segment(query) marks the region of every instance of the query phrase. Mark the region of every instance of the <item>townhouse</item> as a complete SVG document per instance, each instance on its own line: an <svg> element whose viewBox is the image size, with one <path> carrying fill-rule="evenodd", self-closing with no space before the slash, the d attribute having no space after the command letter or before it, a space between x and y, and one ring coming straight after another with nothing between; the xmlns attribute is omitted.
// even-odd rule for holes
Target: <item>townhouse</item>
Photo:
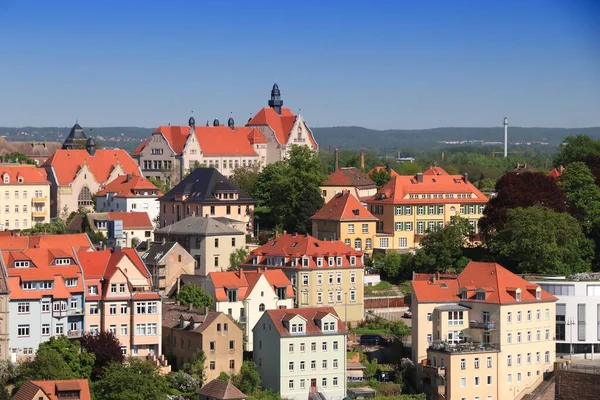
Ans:
<svg viewBox="0 0 600 400"><path fill-rule="evenodd" d="M281 270L259 270L253 271L245 271L211 272L207 278L205 288L214 300L214 306L216 311L225 313L232 316L234 320L244 325L244 332L247 338L246 351L253 351L253 328L266 310L279 309L284 308L289 309L294 307L295 294L291 282Z"/></svg>
<svg viewBox="0 0 600 400"><path fill-rule="evenodd" d="M170 296L175 289L178 279L182 275L195 274L195 260L179 243L163 241L151 243L149 248L141 255L141 258L148 269L152 280L154 290L158 291L161 296Z"/></svg>
<svg viewBox="0 0 600 400"><path fill-rule="evenodd" d="M341 240L348 246L352 247L357 251L362 251L367 255L372 254L373 244L376 234L376 227L379 220L369 212L349 190L344 190L338 193L316 213L311 217L312 229L312 236L322 240Z"/></svg>
<svg viewBox="0 0 600 400"><path fill-rule="evenodd" d="M0 230L18 229L28 229L38 223L46 223L50 221L50 184L44 170L28 164L0 164L0 195L2 200L0 204Z"/></svg>
<svg viewBox="0 0 600 400"><path fill-rule="evenodd" d="M84 285L82 271L74 254L58 249L33 248L19 251L2 251L0 260L8 278L9 298L9 328L10 358L14 361L20 358L34 354L40 343L47 341L52 336L64 335L74 338L80 337L84 328Z"/></svg>
<svg viewBox="0 0 600 400"><path fill-rule="evenodd" d="M79 251L77 256L85 278L86 296L85 317L85 330L89 332L110 331L119 339L123 353L130 356L160 356L162 335L161 324L161 304L160 295L153 289L149 272L136 252L132 249L115 249L99 251Z"/></svg>
<svg viewBox="0 0 600 400"><path fill-rule="evenodd" d="M555 325L555 297L544 291L540 287L521 278L496 263L470 262L458 277L445 277L441 280L439 275L416 274L413 280L412 331L412 343L413 359L417 365L417 381L422 383L424 391L430 399L452 398L459 399L501 400L508 398L519 399L534 390L544 378L544 374L552 370L555 357L554 329Z"/></svg>
<svg viewBox="0 0 600 400"><path fill-rule="evenodd" d="M92 231L102 233L106 238L110 240L112 246L118 245L122 247L135 247L140 243L144 241L153 240L154 225L150 219L149 214L145 212L88 212L90 213L76 215L71 221L67 227L67 231L72 232L85 232Z"/></svg>
<svg viewBox="0 0 600 400"><path fill-rule="evenodd" d="M206 310L200 310L187 306L181 306L170 303L163 303L163 312L162 327L164 339L162 343L164 354L173 364L176 368L180 368L186 363L190 362L193 356L200 350L204 352L205 360L204 380L209 381L217 378L223 371L229 375L238 374L241 370L243 351L243 333L231 316L223 313Z"/></svg>
<svg viewBox="0 0 600 400"><path fill-rule="evenodd" d="M254 344L253 359L258 368L264 387L280 394L282 398L293 400L306 400L311 393L318 393L330 400L341 400L346 397L347 378L346 373L346 345L347 333L342 321L333 307L313 307L315 308L269 310L265 312L254 328Z"/></svg>
<svg viewBox="0 0 600 400"><path fill-rule="evenodd" d="M289 234L284 234L270 241L252 252L240 267L245 270L272 269L281 269L288 277L295 289L296 299L296 307L303 308L329 306L333 307L344 323L350 323L354 324L364 319L364 295L363 280L364 272L363 253L352 248L340 241L320 240L309 235Z"/></svg>
<svg viewBox="0 0 600 400"><path fill-rule="evenodd" d="M478 222L488 201L487 197L468 180L468 175L450 175L440 167L430 167L427 171L409 176L393 174L389 182L385 185L373 196L365 201L371 213L378 218L377 229L378 238L373 247L383 249L411 249L419 246L421 240L427 233L444 227L456 216L467 218L474 234L478 234Z"/></svg>

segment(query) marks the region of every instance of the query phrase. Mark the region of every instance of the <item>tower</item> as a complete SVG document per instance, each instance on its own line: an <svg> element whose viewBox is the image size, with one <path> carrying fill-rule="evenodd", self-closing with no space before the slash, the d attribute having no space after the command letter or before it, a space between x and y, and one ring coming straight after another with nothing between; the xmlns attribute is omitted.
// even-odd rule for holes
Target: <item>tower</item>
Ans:
<svg viewBox="0 0 600 400"><path fill-rule="evenodd" d="M87 138L82 127L77 123L72 127L72 128L69 134L65 140L63 144L62 149L72 150L73 149L84 149L86 144L86 140Z"/></svg>
<svg viewBox="0 0 600 400"><path fill-rule="evenodd" d="M508 152L508 121L506 116L504 119L503 126L504 124L504 158L507 158Z"/></svg>
<svg viewBox="0 0 600 400"><path fill-rule="evenodd" d="M271 99L268 103L269 107L273 108L277 113L277 114L281 114L281 108L283 104L283 102L280 97L280 91L278 86L275 82L271 91Z"/></svg>
<svg viewBox="0 0 600 400"><path fill-rule="evenodd" d="M188 124L192 131L193 130L195 129L195 120L193 116L191 116L188 121Z"/></svg>
<svg viewBox="0 0 600 400"><path fill-rule="evenodd" d="M96 150L96 145L95 140L91 137L86 140L86 150L90 156L95 156Z"/></svg>

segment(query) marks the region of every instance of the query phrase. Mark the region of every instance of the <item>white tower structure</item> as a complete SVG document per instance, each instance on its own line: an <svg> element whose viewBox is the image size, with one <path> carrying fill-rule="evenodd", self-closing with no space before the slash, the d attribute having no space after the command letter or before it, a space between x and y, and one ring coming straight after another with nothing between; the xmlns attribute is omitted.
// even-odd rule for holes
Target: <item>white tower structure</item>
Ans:
<svg viewBox="0 0 600 400"><path fill-rule="evenodd" d="M503 126L504 124L504 158L507 158L508 152L508 121L506 116L504 119Z"/></svg>

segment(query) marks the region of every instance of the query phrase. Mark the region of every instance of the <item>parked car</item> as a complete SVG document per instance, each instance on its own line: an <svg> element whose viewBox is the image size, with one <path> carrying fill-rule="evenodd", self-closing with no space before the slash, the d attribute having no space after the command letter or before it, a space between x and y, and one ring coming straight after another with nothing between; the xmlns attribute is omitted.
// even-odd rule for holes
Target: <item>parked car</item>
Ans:
<svg viewBox="0 0 600 400"><path fill-rule="evenodd" d="M403 318L412 318L412 312L409 310L408 310L403 314Z"/></svg>
<svg viewBox="0 0 600 400"><path fill-rule="evenodd" d="M379 335L369 334L365 334L360 336L360 345L370 345L372 346L385 345L388 341Z"/></svg>

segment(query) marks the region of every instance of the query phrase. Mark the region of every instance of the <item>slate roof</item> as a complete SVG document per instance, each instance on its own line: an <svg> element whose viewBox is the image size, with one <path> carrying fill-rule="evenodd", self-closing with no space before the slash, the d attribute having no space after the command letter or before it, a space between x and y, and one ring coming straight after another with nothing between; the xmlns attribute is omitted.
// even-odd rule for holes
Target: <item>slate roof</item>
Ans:
<svg viewBox="0 0 600 400"><path fill-rule="evenodd" d="M243 393L229 381L225 381L216 379L205 385L199 389L198 394L204 396L218 400L245 400L247 396Z"/></svg>
<svg viewBox="0 0 600 400"><path fill-rule="evenodd" d="M158 264L171 249L178 244L175 242L153 242L148 250L147 250L142 254L141 259L147 264Z"/></svg>
<svg viewBox="0 0 600 400"><path fill-rule="evenodd" d="M215 168L196 168L185 178L181 181L170 191L159 199L161 201L176 201L176 196L187 196L184 201L187 202L217 202L220 204L254 204L254 200L242 192L230 181L225 177ZM230 193L238 193L238 199L234 199L224 200L216 199L215 192Z"/></svg>
<svg viewBox="0 0 600 400"><path fill-rule="evenodd" d="M192 216L157 230L155 233L169 235L182 235L205 236L238 235L244 235L244 232L235 229L213 218L196 216Z"/></svg>

